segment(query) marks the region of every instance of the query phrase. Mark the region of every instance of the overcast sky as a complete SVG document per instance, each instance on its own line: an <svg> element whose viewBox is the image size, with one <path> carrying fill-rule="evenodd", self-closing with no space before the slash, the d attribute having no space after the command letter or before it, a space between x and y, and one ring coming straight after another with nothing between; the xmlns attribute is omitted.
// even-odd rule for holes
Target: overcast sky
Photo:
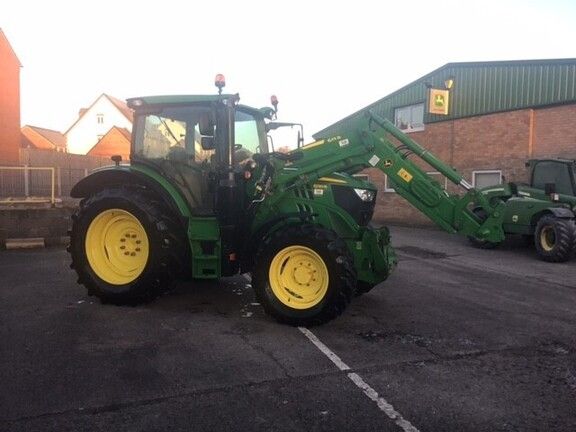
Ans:
<svg viewBox="0 0 576 432"><path fill-rule="evenodd" d="M103 0L93 1L39 0L6 0L2 6L0 25L21 61L21 123L64 131L74 122L79 108L90 105L102 92L123 99L140 95L214 93L213 80L216 73L226 74L228 92L240 93L242 103L257 106L268 105L271 93L279 97L279 120L303 122L307 136L449 62L576 57L576 0L520 1L492 0L475 1L407 0L394 2L361 0L345 1L166 0L160 1Z"/></svg>

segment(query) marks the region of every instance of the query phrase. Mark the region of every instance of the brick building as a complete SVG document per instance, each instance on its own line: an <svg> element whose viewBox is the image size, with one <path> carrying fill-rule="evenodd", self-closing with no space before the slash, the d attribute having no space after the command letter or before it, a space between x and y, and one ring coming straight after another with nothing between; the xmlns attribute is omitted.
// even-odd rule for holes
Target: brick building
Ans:
<svg viewBox="0 0 576 432"><path fill-rule="evenodd" d="M20 69L21 65L7 38L0 28L0 136L0 165L16 165L19 163L20 133Z"/></svg>
<svg viewBox="0 0 576 432"><path fill-rule="evenodd" d="M130 153L131 133L128 129L114 126L87 152L87 156L97 156L109 158L115 155L120 155L124 161L129 161L130 157Z"/></svg>
<svg viewBox="0 0 576 432"><path fill-rule="evenodd" d="M551 158L560 157L576 159L576 59L548 60L463 63L450 63L428 74L361 110L316 133L313 138L318 139L336 135L345 128L352 127L365 110L370 109L392 121L418 143L455 168L477 188L509 181L521 183L529 180L525 162L532 158ZM396 195L383 174L376 170L366 170L371 179L379 188L375 219L397 222L431 223L428 219L410 206L404 199ZM421 166L451 191L458 190L430 167ZM436 106L439 97L441 106Z"/></svg>
<svg viewBox="0 0 576 432"><path fill-rule="evenodd" d="M59 131L27 125L21 128L21 147L24 148L56 151L66 153L66 137L61 133Z"/></svg>

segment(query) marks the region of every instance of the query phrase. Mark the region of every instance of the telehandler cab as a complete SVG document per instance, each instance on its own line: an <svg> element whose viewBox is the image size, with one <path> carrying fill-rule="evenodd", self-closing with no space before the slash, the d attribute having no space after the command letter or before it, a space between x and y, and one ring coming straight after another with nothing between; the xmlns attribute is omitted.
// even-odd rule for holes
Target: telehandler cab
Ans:
<svg viewBox="0 0 576 432"><path fill-rule="evenodd" d="M119 304L132 304L149 300L168 290L178 278L211 279L251 272L253 288L265 311L281 322L293 325L319 325L340 315L356 294L365 293L387 278L397 262L387 228L371 225L377 190L373 184L352 175L370 166L385 171L397 192L444 229L495 244L505 239L502 224L505 204L473 189L458 173L435 158L390 123L373 112L367 113L363 124L348 133L308 144L285 154L270 149L267 132L284 125L275 121L276 107L257 109L239 104L239 95L221 94L224 78L218 75L216 83L220 90L218 95L140 97L127 100L135 114L129 166L115 156L116 165L99 169L76 184L70 195L81 200L78 212L74 216L69 250L79 282L103 301ZM406 157L413 153L465 190L463 196L451 195Z"/></svg>

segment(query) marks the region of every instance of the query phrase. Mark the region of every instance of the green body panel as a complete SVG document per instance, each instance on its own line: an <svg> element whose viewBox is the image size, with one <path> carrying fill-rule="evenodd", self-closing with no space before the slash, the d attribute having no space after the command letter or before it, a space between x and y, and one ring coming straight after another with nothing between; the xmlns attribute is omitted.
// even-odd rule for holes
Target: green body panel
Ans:
<svg viewBox="0 0 576 432"><path fill-rule="evenodd" d="M370 183L347 174L330 172L328 177L319 177L314 181L309 181L297 187L286 187L281 193L269 198L260 204L251 227L251 235L254 239L264 226L279 215L292 215L266 230L268 235L286 224L299 223L303 220L332 230L347 243L349 249L354 259L358 280L372 284L380 283L387 278L397 263L396 256L390 244L388 229L384 227L380 228L369 226L363 227L358 224L350 214L336 204L333 190L333 186L344 186L352 188L367 189L375 192L376 188ZM279 179L286 179L280 174Z"/></svg>
<svg viewBox="0 0 576 432"><path fill-rule="evenodd" d="M197 278L213 279L221 277L221 242L219 224L216 217L197 217L192 214L188 204L185 200L182 193L171 183L152 168L142 165L132 165L131 169L142 173L157 182L168 192L180 211L180 215L188 219L187 234L191 255L192 277ZM209 253L203 251L207 249ZM208 242L209 246L205 246Z"/></svg>
<svg viewBox="0 0 576 432"><path fill-rule="evenodd" d="M509 184L494 186L483 188L479 191L491 202L495 202L499 201L504 203L504 215L502 221L504 232L508 234L514 234L533 235L538 220L543 214L551 213L556 209L564 209L573 211L576 206L576 197L562 194L557 194L558 201L553 201L543 190L523 185L518 186L514 195Z"/></svg>

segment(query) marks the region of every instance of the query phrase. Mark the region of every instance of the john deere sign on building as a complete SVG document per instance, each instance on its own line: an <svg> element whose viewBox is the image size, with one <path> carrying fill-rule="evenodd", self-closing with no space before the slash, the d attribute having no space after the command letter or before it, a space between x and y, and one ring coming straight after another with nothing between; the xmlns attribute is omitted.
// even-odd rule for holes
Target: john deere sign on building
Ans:
<svg viewBox="0 0 576 432"><path fill-rule="evenodd" d="M444 115L448 115L449 109L449 90L434 89L430 89L429 102L429 108L428 112L432 114Z"/></svg>

